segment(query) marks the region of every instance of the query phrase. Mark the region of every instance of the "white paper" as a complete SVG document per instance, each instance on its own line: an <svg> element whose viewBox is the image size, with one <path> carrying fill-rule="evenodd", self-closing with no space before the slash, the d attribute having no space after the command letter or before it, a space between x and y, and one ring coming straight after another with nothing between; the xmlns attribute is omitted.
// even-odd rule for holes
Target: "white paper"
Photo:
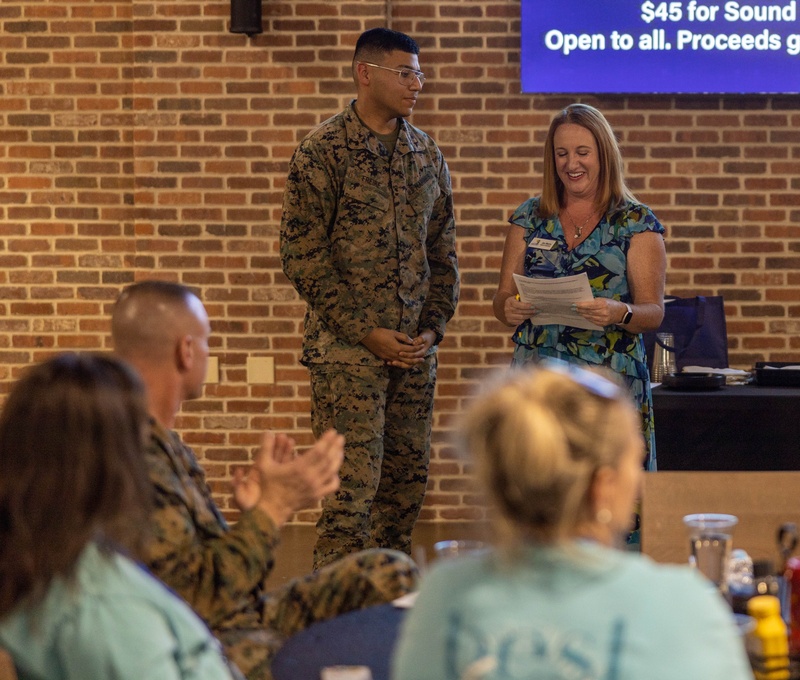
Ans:
<svg viewBox="0 0 800 680"><path fill-rule="evenodd" d="M321 670L321 680L372 680L372 674L370 668L366 666L351 666L340 665L324 667Z"/></svg>
<svg viewBox="0 0 800 680"><path fill-rule="evenodd" d="M418 595L419 591L413 591L415 592L408 593L393 600L392 603L396 608L400 608L407 609L413 607Z"/></svg>
<svg viewBox="0 0 800 680"><path fill-rule="evenodd" d="M697 366L685 366L681 369L683 373L705 373L718 374L728 376L749 376L748 372L740 369L728 368L717 368Z"/></svg>
<svg viewBox="0 0 800 680"><path fill-rule="evenodd" d="M571 308L574 303L593 300L593 296L586 272L577 275L554 278L531 278L514 274L513 278L519 292L521 301L534 305L538 311L531 319L535 325L562 325L592 330L604 330L602 327L587 320Z"/></svg>

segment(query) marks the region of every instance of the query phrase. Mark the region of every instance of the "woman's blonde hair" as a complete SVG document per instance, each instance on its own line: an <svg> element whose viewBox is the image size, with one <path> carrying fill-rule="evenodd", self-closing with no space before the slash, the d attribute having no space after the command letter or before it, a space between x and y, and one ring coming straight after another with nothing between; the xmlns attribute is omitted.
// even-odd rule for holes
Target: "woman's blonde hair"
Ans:
<svg viewBox="0 0 800 680"><path fill-rule="evenodd" d="M563 206L564 194L564 186L557 173L554 146L554 136L559 127L565 124L575 124L587 129L593 136L597 145L600 164L598 190L595 207L605 213L627 200L632 202L635 198L624 181L622 156L615 136L611 126L599 110L587 104L576 103L568 106L554 117L549 128L544 147L543 186L539 206L539 217L547 218L558 213Z"/></svg>
<svg viewBox="0 0 800 680"><path fill-rule="evenodd" d="M612 379L584 369L541 365L514 371L474 401L465 418L462 431L463 444L475 460L478 480L508 529L541 542L552 543L568 537L580 522L592 518L590 489L594 473L603 466L616 467L623 452L629 447L637 422L628 394Z"/></svg>

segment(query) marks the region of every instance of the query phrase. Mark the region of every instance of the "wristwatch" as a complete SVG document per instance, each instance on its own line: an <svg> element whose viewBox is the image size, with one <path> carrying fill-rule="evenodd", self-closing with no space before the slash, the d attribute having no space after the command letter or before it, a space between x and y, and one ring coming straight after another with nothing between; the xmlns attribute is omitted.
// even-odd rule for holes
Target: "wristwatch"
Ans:
<svg viewBox="0 0 800 680"><path fill-rule="evenodd" d="M631 307L628 303L623 303L627 310L622 319L618 325L625 325L629 324L631 320L633 315L633 311Z"/></svg>

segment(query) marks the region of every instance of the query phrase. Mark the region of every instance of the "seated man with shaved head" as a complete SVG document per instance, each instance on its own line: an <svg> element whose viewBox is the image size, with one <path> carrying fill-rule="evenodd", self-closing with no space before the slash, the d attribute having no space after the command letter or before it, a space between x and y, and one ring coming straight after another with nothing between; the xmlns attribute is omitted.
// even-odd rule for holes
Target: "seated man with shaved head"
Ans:
<svg viewBox="0 0 800 680"><path fill-rule="evenodd" d="M233 501L242 514L236 524L230 528L214 503L203 472L193 452L171 428L184 400L199 398L206 375L210 326L206 311L198 297L181 284L144 280L125 289L114 306L111 329L116 353L136 368L145 383L151 424L147 461L155 502L147 561L151 571L185 599L221 640L228 656L250 679L269 679L271 659L285 638L313 623L355 609L389 601L415 589L417 573L413 562L402 552L373 550L356 553L270 593L264 591L264 582L272 569L281 526L297 511L310 507L339 487L338 471L343 457L344 438L332 430L325 433L307 452L294 456L294 442L285 435L265 432L260 451L248 471L240 470L232 480Z"/></svg>

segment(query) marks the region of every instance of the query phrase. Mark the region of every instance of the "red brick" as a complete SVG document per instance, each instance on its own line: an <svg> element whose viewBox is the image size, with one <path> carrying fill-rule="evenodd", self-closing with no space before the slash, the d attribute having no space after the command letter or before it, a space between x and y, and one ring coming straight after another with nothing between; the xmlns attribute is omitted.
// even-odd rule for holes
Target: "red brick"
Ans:
<svg viewBox="0 0 800 680"><path fill-rule="evenodd" d="M228 6L217 2L203 8L177 3L32 3L9 0L1 6L5 23L3 81L0 182L0 281L8 297L0 307L0 347L30 350L3 355L0 394L26 363L68 346L108 349L107 314L121 287L131 281L154 277L191 284L211 304L214 354L220 358L222 383L206 386L205 397L184 408L178 424L202 451L217 496L229 517L236 519L226 483L234 465L247 460L266 426L293 432L303 448L310 445L308 371L299 364L304 306L281 271L277 240L288 160L301 137L352 97L349 63L356 35L367 26L385 25L386 2L265 2L265 34L252 39L226 33ZM800 355L797 323L800 280L800 112L790 100L657 96L586 97L606 112L623 145L628 183L667 226L668 292L724 294L728 302L732 362L747 367L755 360ZM541 188L541 146L552 114L573 97L519 94L519 0L430 3L394 0L392 26L416 35L422 45L421 64L431 76L411 120L439 140L453 174L463 280L462 303L442 346L433 450L432 489L422 515L429 519L456 521L485 517L478 497L463 491L469 473L447 440L474 388L511 357L510 331L493 318L490 301L496 285L508 213ZM276 357L278 384L251 386L245 383L244 362L254 351ZM295 521L314 522L318 508L296 515ZM16 32L10 19L24 16L28 29Z"/></svg>

